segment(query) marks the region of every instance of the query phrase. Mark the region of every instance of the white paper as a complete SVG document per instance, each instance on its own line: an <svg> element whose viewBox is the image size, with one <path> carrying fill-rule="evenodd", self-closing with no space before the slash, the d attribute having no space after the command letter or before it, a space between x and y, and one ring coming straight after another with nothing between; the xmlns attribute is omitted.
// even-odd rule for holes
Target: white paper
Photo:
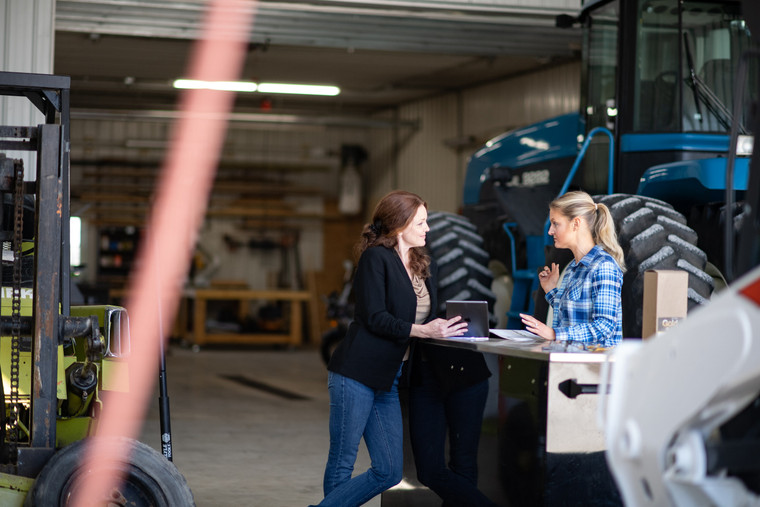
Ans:
<svg viewBox="0 0 760 507"><path fill-rule="evenodd" d="M446 339L458 340L467 341L487 341L490 339L487 337L475 337L459 336L455 336L457 337L453 337L445 338Z"/></svg>
<svg viewBox="0 0 760 507"><path fill-rule="evenodd" d="M527 342L540 340L541 338L537 335L524 330L510 329L490 329L490 333L500 338L518 342Z"/></svg>

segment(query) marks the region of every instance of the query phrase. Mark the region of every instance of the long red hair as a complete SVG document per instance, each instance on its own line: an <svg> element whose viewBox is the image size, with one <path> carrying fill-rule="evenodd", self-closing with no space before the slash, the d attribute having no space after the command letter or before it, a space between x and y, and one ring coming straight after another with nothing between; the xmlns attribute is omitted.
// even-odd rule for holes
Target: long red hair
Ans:
<svg viewBox="0 0 760 507"><path fill-rule="evenodd" d="M427 208L427 203L419 196L411 192L400 190L395 190L384 196L378 203L373 213L371 222L365 224L359 241L354 248L357 260L368 247L380 245L390 248L396 248L398 241L397 234L410 224L414 218L420 206ZM425 279L429 276L430 258L425 247L413 247L409 251L410 268L413 274Z"/></svg>

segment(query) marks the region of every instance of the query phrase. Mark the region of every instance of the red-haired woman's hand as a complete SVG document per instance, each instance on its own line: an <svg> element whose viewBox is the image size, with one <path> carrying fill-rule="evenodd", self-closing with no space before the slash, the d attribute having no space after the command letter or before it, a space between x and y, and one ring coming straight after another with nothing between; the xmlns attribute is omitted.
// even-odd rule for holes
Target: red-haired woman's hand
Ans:
<svg viewBox="0 0 760 507"><path fill-rule="evenodd" d="M438 318L423 325L413 324L412 329L411 336L422 338L439 338L463 336L467 329L467 324L459 315L451 319L444 319Z"/></svg>

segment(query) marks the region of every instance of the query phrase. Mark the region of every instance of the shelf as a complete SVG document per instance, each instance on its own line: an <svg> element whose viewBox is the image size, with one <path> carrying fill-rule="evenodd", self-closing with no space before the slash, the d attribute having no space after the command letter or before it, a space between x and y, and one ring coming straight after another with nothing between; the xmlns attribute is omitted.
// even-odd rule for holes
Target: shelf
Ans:
<svg viewBox="0 0 760 507"><path fill-rule="evenodd" d="M260 165L254 162L221 163L216 172L207 207L206 218L246 222L252 220L266 221L279 220L295 223L304 220L333 220L335 215L310 204L333 198L328 196L334 189L331 185L329 189L320 183L334 176L335 168L323 160L317 161L306 160L301 163L271 164ZM78 170L78 177L72 180L71 201L83 209L82 218L96 227L139 225L144 223L155 198L156 184L160 175L160 164L102 159L91 161L79 161L71 164ZM309 178L302 178L301 174L310 174ZM299 204L305 201L309 203L306 207Z"/></svg>
<svg viewBox="0 0 760 507"><path fill-rule="evenodd" d="M132 270L139 241L139 230L135 227L101 227L98 232L98 278L103 281L126 278Z"/></svg>

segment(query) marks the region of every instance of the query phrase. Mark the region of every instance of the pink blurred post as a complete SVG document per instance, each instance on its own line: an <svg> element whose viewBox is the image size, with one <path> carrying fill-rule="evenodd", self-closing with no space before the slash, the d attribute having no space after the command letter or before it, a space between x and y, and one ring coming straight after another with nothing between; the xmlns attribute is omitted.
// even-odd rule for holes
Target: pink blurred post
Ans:
<svg viewBox="0 0 760 507"><path fill-rule="evenodd" d="M170 329L178 306L179 294L188 271L199 227L203 221L210 191L226 131L227 118L235 99L234 92L206 90L187 90L181 97L181 118L174 127L173 137L160 179L155 199L128 292L127 306L130 316L132 351L129 361L129 395L106 399L96 436L109 437L123 436L136 438L157 378L160 340L166 339L159 330ZM203 31L195 46L187 78L209 81L233 81L239 79L247 48L255 3L251 0L211 0L208 4ZM118 479L107 464L115 463L117 456L109 455L103 447L96 443L88 454L86 473L71 505L102 505Z"/></svg>

